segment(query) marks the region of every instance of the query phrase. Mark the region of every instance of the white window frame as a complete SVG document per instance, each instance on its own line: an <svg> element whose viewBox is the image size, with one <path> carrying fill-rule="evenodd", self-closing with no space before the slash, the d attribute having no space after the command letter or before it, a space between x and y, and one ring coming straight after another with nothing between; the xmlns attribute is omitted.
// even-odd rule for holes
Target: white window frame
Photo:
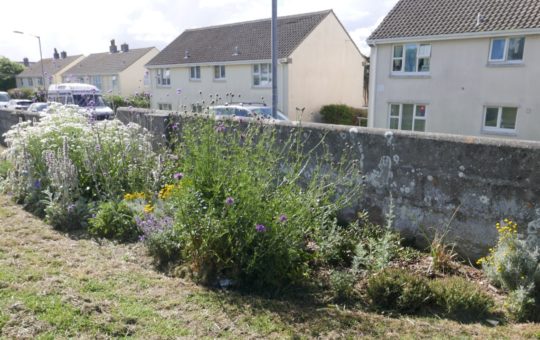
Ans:
<svg viewBox="0 0 540 340"><path fill-rule="evenodd" d="M156 70L157 86L160 87L170 87L171 85L170 73L170 69L168 68L161 68Z"/></svg>
<svg viewBox="0 0 540 340"><path fill-rule="evenodd" d="M215 65L214 68L214 80L221 81L226 80L226 69L225 65Z"/></svg>
<svg viewBox="0 0 540 340"><path fill-rule="evenodd" d="M490 40L490 46L488 58L488 63L511 64L519 64L523 63L524 59L525 50L526 36L516 36L514 37L506 37L494 38ZM508 60L508 53L511 39L524 39L523 48L523 54L521 59L517 60ZM505 44L504 49L504 54L502 59L492 59L493 47L495 40L504 40Z"/></svg>
<svg viewBox="0 0 540 340"><path fill-rule="evenodd" d="M399 44L393 45L392 49L391 68L391 74L396 75L429 75L431 71L432 44L428 43L405 43L403 44ZM417 51L415 61L415 71L405 71L406 59L406 47L409 45L415 45ZM428 59L429 65L429 71L419 71L418 69L419 63L421 59ZM394 53L396 47L402 47L402 57L395 57ZM401 69L398 71L394 70L394 60L401 60ZM424 54L420 54L422 47L426 50Z"/></svg>
<svg viewBox="0 0 540 340"><path fill-rule="evenodd" d="M252 67L252 86L258 88L267 88L272 86L272 67L271 63L260 63L258 64L253 64ZM266 66L268 71L265 73L262 72L262 66L264 65ZM255 84L255 77L259 77L259 85ZM267 80L263 82L261 78L266 77Z"/></svg>
<svg viewBox="0 0 540 340"><path fill-rule="evenodd" d="M387 124L388 128L391 128L391 122L392 118L398 118L398 126L397 130L404 131L422 132L426 132L427 125L428 109L428 105L423 103L403 103L393 102L388 104L388 120ZM413 105L412 130L406 130L402 129L403 113L403 105ZM415 130L416 120L424 120L424 130ZM392 116L392 106L399 106L399 117ZM417 116L418 108L420 106L424 106L425 110L424 116Z"/></svg>
<svg viewBox="0 0 540 340"><path fill-rule="evenodd" d="M517 122L519 111L519 106L503 105L486 105L483 109L482 132L492 133L507 134L512 134L512 135L516 134L517 128ZM516 109L516 116L513 129L505 128L501 128L503 108ZM489 109L498 109L497 122L497 127L487 126L486 127L487 110Z"/></svg>
<svg viewBox="0 0 540 340"><path fill-rule="evenodd" d="M166 110L171 111L172 109L172 104L168 103L158 103L158 110L163 110L168 111Z"/></svg>
<svg viewBox="0 0 540 340"><path fill-rule="evenodd" d="M191 66L190 69L189 79L192 81L200 81L201 79L201 66Z"/></svg>

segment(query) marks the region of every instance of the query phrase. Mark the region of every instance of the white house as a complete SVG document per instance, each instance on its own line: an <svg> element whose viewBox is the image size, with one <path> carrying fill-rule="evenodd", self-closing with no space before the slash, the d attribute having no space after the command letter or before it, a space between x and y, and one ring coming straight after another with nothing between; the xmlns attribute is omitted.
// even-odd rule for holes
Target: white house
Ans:
<svg viewBox="0 0 540 340"><path fill-rule="evenodd" d="M370 91L368 124L372 127L483 136L493 136L532 140L540 140L540 93L537 87L540 71L540 0L400 0L368 39L371 48Z"/></svg>
<svg viewBox="0 0 540 340"><path fill-rule="evenodd" d="M185 107L196 110L215 102L244 102L271 104L271 19L261 20L186 30L146 65L151 73L152 108L176 111ZM333 10L278 18L278 108L292 119L300 118L303 109L302 120L316 120L321 106L328 104L346 104L356 107L364 107L363 84L365 58L333 12Z"/></svg>

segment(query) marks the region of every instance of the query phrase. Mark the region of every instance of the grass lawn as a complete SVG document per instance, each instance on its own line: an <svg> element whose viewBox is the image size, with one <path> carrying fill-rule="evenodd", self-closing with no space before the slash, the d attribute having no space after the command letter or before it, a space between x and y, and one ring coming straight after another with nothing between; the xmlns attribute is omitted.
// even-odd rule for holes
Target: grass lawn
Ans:
<svg viewBox="0 0 540 340"><path fill-rule="evenodd" d="M58 233L38 219L23 211L5 196L0 197L0 338L104 338L130 336L138 338L291 338L356 338L361 336L377 338L540 338L540 324L511 324L495 327L484 324L465 324L436 318L404 316L395 318L365 311L352 310L341 306L315 304L311 302L291 300L283 301L225 291L214 291L199 287L190 282L166 276L156 271L142 244L120 245L109 242L100 243Z"/></svg>

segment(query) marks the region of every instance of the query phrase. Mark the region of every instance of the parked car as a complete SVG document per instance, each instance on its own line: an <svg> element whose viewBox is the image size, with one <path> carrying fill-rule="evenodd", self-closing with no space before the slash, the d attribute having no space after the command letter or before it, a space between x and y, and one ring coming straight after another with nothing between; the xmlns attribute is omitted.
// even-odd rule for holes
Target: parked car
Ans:
<svg viewBox="0 0 540 340"><path fill-rule="evenodd" d="M28 109L29 112L42 112L46 110L49 107L50 103L42 102L37 102L32 104L31 104Z"/></svg>
<svg viewBox="0 0 540 340"><path fill-rule="evenodd" d="M209 107L209 113L218 116L228 116L245 117L256 118L260 117L264 119L271 119L287 121L289 120L288 117L278 110L276 113L276 117L272 117L272 108L261 104L232 104L228 105L218 105Z"/></svg>
<svg viewBox="0 0 540 340"><path fill-rule="evenodd" d="M17 110L27 110L29 106L33 103L31 100L21 99L11 99L7 107L8 109Z"/></svg>
<svg viewBox="0 0 540 340"><path fill-rule="evenodd" d="M76 105L76 106L87 110L97 119L108 119L113 117L113 110L105 104L100 89L92 85L79 83L65 83L63 84L53 84L49 86L47 102L57 102L66 105Z"/></svg>
<svg viewBox="0 0 540 340"><path fill-rule="evenodd" d="M11 98L7 92L0 92L0 108L7 108L8 105Z"/></svg>

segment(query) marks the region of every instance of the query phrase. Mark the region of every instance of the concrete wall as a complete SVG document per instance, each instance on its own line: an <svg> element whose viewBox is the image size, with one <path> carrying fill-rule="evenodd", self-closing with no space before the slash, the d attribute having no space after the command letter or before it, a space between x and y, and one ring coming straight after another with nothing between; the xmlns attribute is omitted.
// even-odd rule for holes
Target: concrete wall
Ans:
<svg viewBox="0 0 540 340"><path fill-rule="evenodd" d="M366 105L363 95L364 81L364 68L363 64L366 60L360 52L335 15L331 12L298 47L291 55L291 62L288 75L289 79L288 97L289 105L289 116L296 112L295 108L305 108L303 121L320 121L319 112L322 106L330 104L344 104L356 107L362 107Z"/></svg>
<svg viewBox="0 0 540 340"><path fill-rule="evenodd" d="M427 77L397 76L391 75L392 55L392 44L377 45L373 50L371 64L375 65L370 90L372 106L370 110L370 127L389 128L389 103L414 103L427 105L426 131L480 136L485 135L508 138L530 140L540 140L540 96L536 84L540 78L540 67L537 63L540 58L540 35L526 36L523 63L512 65L496 65L488 63L491 38L437 41L432 42L432 51L430 73ZM483 130L484 111L486 106L509 106L518 108L516 134L495 134Z"/></svg>
<svg viewBox="0 0 540 340"><path fill-rule="evenodd" d="M154 57L160 52L157 48L154 48L151 50L142 57L119 74L119 83L120 95L124 96L128 96L143 92L147 89L144 83L144 79L146 71L145 65Z"/></svg>
<svg viewBox="0 0 540 340"><path fill-rule="evenodd" d="M23 111L17 111L5 109L0 109L0 144L5 146L5 142L3 134L10 130L12 126L17 124L23 121L28 121L39 120L39 114L31 113Z"/></svg>

